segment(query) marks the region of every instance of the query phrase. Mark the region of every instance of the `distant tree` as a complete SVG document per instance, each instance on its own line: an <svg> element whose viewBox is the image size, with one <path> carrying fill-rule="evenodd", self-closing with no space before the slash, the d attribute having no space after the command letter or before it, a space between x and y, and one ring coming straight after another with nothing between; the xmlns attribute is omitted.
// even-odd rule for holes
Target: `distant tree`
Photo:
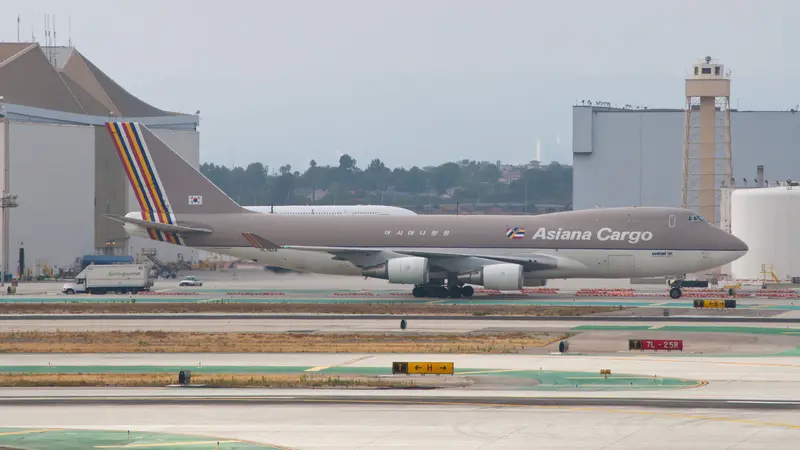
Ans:
<svg viewBox="0 0 800 450"><path fill-rule="evenodd" d="M356 167L356 160L347 154L343 154L339 159L339 168L346 171L353 171Z"/></svg>
<svg viewBox="0 0 800 450"><path fill-rule="evenodd" d="M304 173L295 170L288 164L279 166L277 175L269 173L269 167L256 162L245 167L228 167L207 163L201 164L200 171L236 201L245 204L284 204L308 201L296 193L299 188L310 189L312 202L324 204L375 203L391 199L390 203L422 211L430 205L436 208L439 203L460 202L462 206L470 204L477 208L497 204L503 208L516 204L516 211L522 211L526 208L523 204L527 201L527 210L532 211L533 205L560 205L571 206L572 186L572 167L555 163L540 166L532 165L521 173L519 179L509 183L499 181L503 175L497 164L464 159L457 162L447 162L438 166L423 169L416 166L407 169L402 167L388 168L382 160L374 157L363 171L358 169L355 159L346 154L340 157L336 166L320 166L313 158ZM318 189L326 190L328 195L318 201L315 194ZM453 189L453 200L443 200L440 195Z"/></svg>
<svg viewBox="0 0 800 450"><path fill-rule="evenodd" d="M312 199L312 203L316 203L316 187L314 173L317 166L317 162L312 158L309 163L309 167L306 173L308 179L310 183Z"/></svg>

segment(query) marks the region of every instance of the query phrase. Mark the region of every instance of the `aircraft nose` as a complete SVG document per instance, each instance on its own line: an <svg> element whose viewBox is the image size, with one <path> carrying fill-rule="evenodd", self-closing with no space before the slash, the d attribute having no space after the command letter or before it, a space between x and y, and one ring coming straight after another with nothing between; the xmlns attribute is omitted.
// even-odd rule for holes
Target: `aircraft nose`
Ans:
<svg viewBox="0 0 800 450"><path fill-rule="evenodd" d="M749 249L748 245L742 240L734 235L729 233L730 250L738 252L746 253Z"/></svg>

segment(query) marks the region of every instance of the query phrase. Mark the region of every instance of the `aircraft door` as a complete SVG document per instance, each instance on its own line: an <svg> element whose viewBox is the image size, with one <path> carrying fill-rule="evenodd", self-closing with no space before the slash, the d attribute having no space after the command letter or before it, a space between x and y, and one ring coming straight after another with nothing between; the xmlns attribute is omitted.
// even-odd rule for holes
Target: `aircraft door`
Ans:
<svg viewBox="0 0 800 450"><path fill-rule="evenodd" d="M635 266L634 257L631 255L610 255L608 258L608 271L610 275L619 275L623 277L631 276Z"/></svg>

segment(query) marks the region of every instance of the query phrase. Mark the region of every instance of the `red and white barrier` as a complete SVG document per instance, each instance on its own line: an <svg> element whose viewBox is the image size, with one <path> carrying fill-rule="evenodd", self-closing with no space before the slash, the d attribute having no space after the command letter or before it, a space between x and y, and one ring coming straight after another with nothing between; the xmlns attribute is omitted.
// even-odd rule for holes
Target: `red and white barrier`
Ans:
<svg viewBox="0 0 800 450"><path fill-rule="evenodd" d="M287 294L284 292L227 292L226 295L231 296L282 296Z"/></svg>
<svg viewBox="0 0 800 450"><path fill-rule="evenodd" d="M144 291L137 294L138 295L161 296L195 296L199 294L196 292L162 292Z"/></svg>

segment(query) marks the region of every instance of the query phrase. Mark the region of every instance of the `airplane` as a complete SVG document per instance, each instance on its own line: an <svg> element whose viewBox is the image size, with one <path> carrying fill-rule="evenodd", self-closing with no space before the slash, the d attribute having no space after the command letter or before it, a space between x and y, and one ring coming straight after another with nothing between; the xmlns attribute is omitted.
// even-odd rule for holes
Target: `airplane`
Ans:
<svg viewBox="0 0 800 450"><path fill-rule="evenodd" d="M141 210L107 218L121 222L128 234L222 254L266 264L317 273L371 277L414 286L412 293L415 297L459 298L473 296L473 284L494 290L519 290L526 286L544 286L549 278L620 278L674 276L717 268L743 256L749 249L743 241L712 224L691 210L671 207L629 207L568 211L532 216L471 216L445 215L381 216L269 215L247 210L239 205L143 125L135 122L108 122L107 127L138 200ZM671 286L670 297L679 299L682 294L679 280Z"/></svg>
<svg viewBox="0 0 800 450"><path fill-rule="evenodd" d="M416 213L407 209L393 206L381 205L276 205L272 206L242 206L248 210L266 214L301 215L416 215Z"/></svg>

